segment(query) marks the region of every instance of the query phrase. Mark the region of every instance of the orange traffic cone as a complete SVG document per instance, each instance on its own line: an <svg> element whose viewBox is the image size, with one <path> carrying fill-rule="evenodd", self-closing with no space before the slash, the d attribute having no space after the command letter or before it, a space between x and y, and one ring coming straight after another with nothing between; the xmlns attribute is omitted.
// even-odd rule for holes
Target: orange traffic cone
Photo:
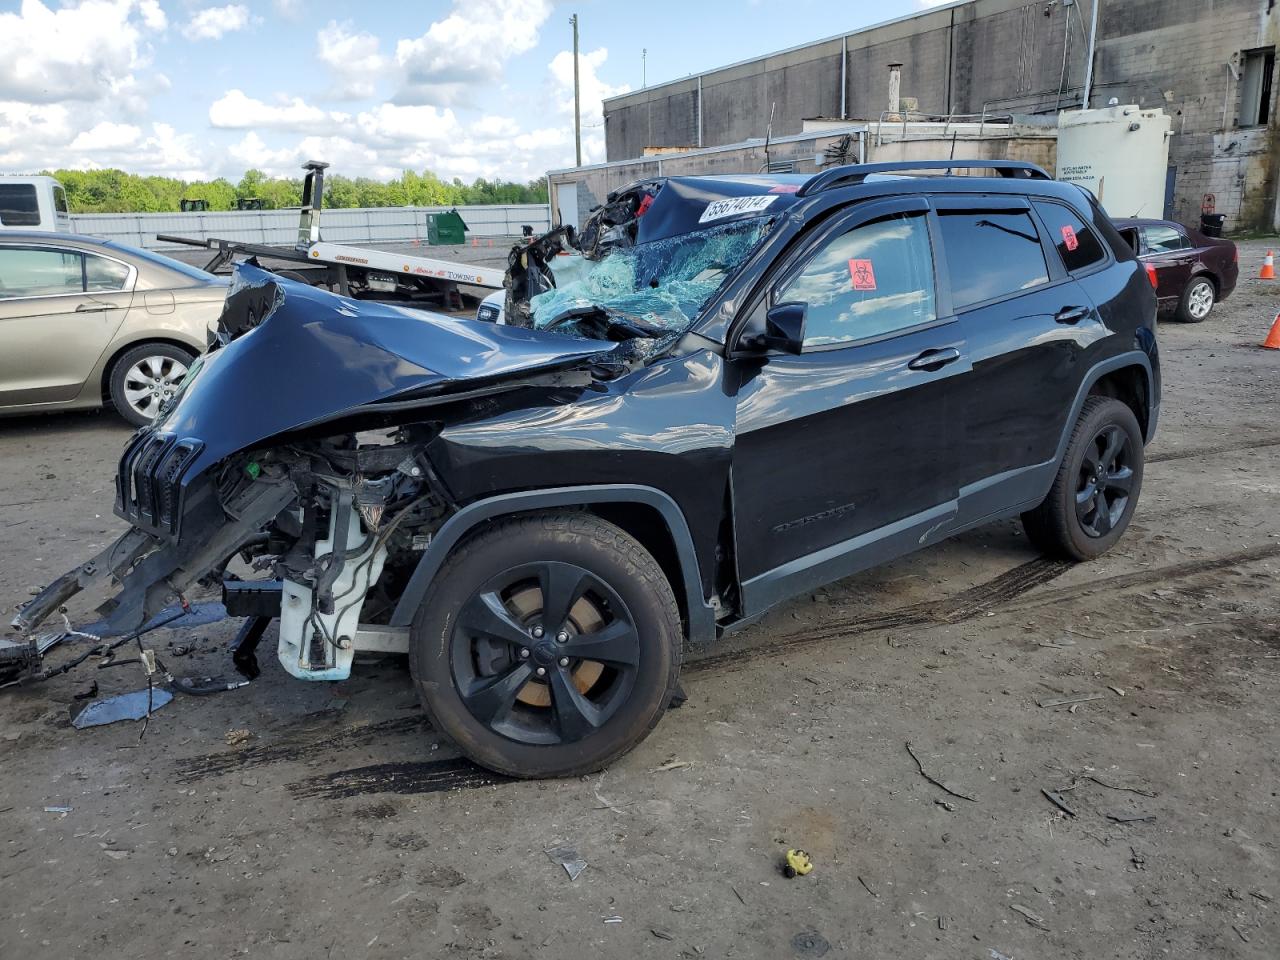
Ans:
<svg viewBox="0 0 1280 960"><path fill-rule="evenodd" d="M1261 345L1264 349L1280 350L1280 315L1278 313L1267 337Z"/></svg>
<svg viewBox="0 0 1280 960"><path fill-rule="evenodd" d="M1268 250L1263 262L1259 276L1259 279L1268 280L1275 278L1273 251Z"/></svg>

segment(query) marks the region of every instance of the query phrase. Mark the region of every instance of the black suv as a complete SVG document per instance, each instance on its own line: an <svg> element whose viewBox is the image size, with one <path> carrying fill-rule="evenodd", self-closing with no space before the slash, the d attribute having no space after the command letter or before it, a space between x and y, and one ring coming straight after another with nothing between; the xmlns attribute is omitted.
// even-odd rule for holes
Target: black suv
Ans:
<svg viewBox="0 0 1280 960"><path fill-rule="evenodd" d="M128 637L197 587L222 585L229 613L246 617L236 658L243 666L271 621L278 620L278 660L291 675L316 680L346 678L357 651L406 652L430 720L478 764L520 777L580 774L604 766L646 736L678 693L682 650L748 623L784 599L990 521L1020 515L1036 545L1077 561L1098 556L1118 540L1134 512L1160 399L1153 291L1146 273L1092 197L1028 164L943 162L900 165L845 166L815 175L691 177L644 181L612 194L578 233L566 227L512 250L506 325L461 321L332 295L243 263L237 270L215 342L155 424L134 435L118 467L116 511L132 528L100 556L58 580L22 609L14 624L28 631L82 587L115 584L101 632Z"/></svg>

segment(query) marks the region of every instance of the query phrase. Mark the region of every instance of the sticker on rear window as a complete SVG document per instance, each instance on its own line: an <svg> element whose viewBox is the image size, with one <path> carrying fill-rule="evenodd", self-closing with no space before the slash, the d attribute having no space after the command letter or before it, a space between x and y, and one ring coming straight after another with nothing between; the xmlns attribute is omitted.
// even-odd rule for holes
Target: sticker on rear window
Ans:
<svg viewBox="0 0 1280 960"><path fill-rule="evenodd" d="M767 208L777 199L777 195L756 195L714 201L708 204L698 222L703 223L735 215L747 213L757 213Z"/></svg>
<svg viewBox="0 0 1280 960"><path fill-rule="evenodd" d="M1078 246L1078 240L1076 234L1072 225L1068 224L1061 227L1061 233L1066 247L1068 251L1075 251Z"/></svg>
<svg viewBox="0 0 1280 960"><path fill-rule="evenodd" d="M857 290L876 290L876 283L872 261L868 259L849 259L848 264L852 282L852 289Z"/></svg>

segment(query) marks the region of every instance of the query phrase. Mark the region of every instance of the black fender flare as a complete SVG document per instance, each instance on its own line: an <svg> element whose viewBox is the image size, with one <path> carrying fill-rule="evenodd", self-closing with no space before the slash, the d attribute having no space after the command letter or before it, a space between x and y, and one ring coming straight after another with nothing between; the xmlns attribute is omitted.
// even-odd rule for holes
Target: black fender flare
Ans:
<svg viewBox="0 0 1280 960"><path fill-rule="evenodd" d="M1137 366L1142 368L1146 380L1148 409L1145 441L1150 442L1155 432L1159 409L1159 397L1155 395L1154 377L1150 357L1142 349L1134 349L1098 362L1090 368L1079 387L1059 442L1053 461L1054 471L1063 460L1073 430L1091 390L1098 381L1107 374L1126 367Z"/></svg>
<svg viewBox="0 0 1280 960"><path fill-rule="evenodd" d="M688 524L680 508L669 495L653 487L629 484L610 484L541 489L493 496L469 504L456 512L434 533L398 601L390 622L392 627L409 627L434 578L452 549L477 525L504 516L552 508L605 503L633 503L653 507L662 517L677 552L682 582L671 584L674 590L683 590L688 617L688 641L702 644L715 638L715 611L702 595L698 558Z"/></svg>

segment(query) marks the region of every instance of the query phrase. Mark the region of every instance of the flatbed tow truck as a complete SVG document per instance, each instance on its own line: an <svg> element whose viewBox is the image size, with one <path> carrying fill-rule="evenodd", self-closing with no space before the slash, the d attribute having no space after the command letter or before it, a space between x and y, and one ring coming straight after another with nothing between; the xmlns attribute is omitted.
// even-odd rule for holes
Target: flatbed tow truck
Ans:
<svg viewBox="0 0 1280 960"><path fill-rule="evenodd" d="M215 274L229 265L239 256L295 262L298 267L277 271L288 278L323 287L346 297L394 303L406 306L436 306L453 312L464 308L459 284L493 290L503 289L505 270L406 254L396 251L334 243L321 239L320 222L323 205L325 161L309 161L303 165L305 176L297 239L294 247L257 244L215 238L201 239L159 234L157 240L210 249L215 253L203 269Z"/></svg>

